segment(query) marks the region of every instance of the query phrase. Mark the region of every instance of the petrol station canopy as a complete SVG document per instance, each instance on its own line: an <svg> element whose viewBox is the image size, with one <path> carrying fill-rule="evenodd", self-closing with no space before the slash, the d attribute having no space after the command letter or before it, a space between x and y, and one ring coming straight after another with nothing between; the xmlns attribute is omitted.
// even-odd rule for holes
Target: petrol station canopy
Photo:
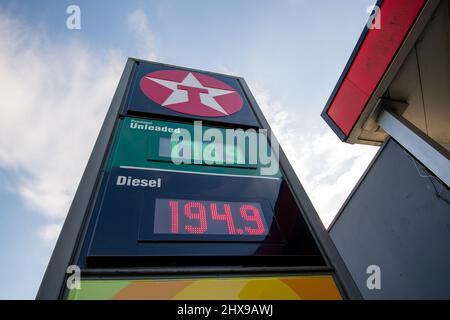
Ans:
<svg viewBox="0 0 450 320"><path fill-rule="evenodd" d="M380 20L380 28L365 27L350 58L321 115L341 140L350 143L381 145L386 139L388 134L379 121L383 110L388 110L405 121L444 152L450 151L450 133L448 129L450 121L450 27L449 14L450 0L385 0L378 1Z"/></svg>

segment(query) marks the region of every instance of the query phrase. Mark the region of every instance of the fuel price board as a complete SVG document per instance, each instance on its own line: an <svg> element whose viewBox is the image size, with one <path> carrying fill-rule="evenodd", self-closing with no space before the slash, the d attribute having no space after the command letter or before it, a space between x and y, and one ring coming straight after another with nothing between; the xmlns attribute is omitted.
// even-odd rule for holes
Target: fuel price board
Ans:
<svg viewBox="0 0 450 320"><path fill-rule="evenodd" d="M335 278L335 270L346 270L283 152L279 164L277 142L272 136L262 139L261 132L270 132L270 128L242 78L129 58L124 72L74 199L37 296L42 299L71 298L162 298L173 297L195 299L200 297L233 299L245 297L258 299L320 297L341 297ZM69 282L67 266L78 266L83 274L81 289L65 287ZM132 275L136 281L124 280L125 275ZM221 276L223 283L211 278ZM209 292L212 283L215 291Z"/></svg>
<svg viewBox="0 0 450 320"><path fill-rule="evenodd" d="M158 257L190 256L190 259L180 259L178 264L199 264L203 258L211 255L231 258L227 263L241 263L235 258L241 256L267 258L266 263L276 264L284 260L275 257L282 255L290 256L290 263L298 262L314 265L323 265L324 261L286 183L279 178L215 175L162 171L150 169L145 170L114 167L108 177L103 198L95 214L95 226L89 236L91 240L87 253L88 266L113 265L127 266L153 264L158 262Z"/></svg>

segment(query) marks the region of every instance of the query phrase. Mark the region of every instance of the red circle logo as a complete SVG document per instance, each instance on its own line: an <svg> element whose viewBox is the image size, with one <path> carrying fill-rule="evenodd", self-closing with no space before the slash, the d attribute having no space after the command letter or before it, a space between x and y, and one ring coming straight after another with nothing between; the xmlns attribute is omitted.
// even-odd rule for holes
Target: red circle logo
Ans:
<svg viewBox="0 0 450 320"><path fill-rule="evenodd" d="M213 77L199 73L181 70L163 70L149 73L143 76L140 81L140 88L146 96L158 104L173 111L190 115L206 117L219 117L228 116L237 112L243 107L243 101L240 95L235 89L223 82Z"/></svg>

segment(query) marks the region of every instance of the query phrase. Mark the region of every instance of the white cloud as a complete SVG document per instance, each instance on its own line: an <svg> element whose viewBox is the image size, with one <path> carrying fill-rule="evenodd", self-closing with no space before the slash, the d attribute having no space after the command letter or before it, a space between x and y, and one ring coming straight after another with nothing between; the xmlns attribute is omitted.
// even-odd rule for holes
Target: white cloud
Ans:
<svg viewBox="0 0 450 320"><path fill-rule="evenodd" d="M0 100L1 105L0 128L0 167L15 172L18 178L13 187L26 201L26 203L45 215L50 223L41 232L42 238L49 240L56 234L57 226L64 219L111 100L126 60L111 52L93 52L86 46L69 39L64 43L53 43L45 33L23 25L18 21L13 19L4 12L0 12Z"/></svg>
<svg viewBox="0 0 450 320"><path fill-rule="evenodd" d="M60 233L62 226L61 224L52 223L45 226L38 231L38 233L40 237L43 241L48 242L54 243L58 237Z"/></svg>
<svg viewBox="0 0 450 320"><path fill-rule="evenodd" d="M135 10L128 15L127 20L128 26L130 30L133 34L135 42L139 45L140 49L138 50L138 54L140 58L150 60L156 60L157 55L155 45L155 38L151 29L149 25L148 19L145 13L141 10Z"/></svg>
<svg viewBox="0 0 450 320"><path fill-rule="evenodd" d="M378 148L370 146L345 144L339 140L323 121L319 120L321 124L320 130L302 130L301 116L295 114L294 109L283 106L280 102L275 100L262 88L257 85L252 88L252 92L263 111L297 175L311 199L324 225L328 226L363 173L372 159Z"/></svg>

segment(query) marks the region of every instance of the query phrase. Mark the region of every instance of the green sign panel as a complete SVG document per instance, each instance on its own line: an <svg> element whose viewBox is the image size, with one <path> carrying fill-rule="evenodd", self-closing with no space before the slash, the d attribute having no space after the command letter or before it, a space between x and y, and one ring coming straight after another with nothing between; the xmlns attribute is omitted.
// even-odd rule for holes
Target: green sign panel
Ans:
<svg viewBox="0 0 450 320"><path fill-rule="evenodd" d="M108 171L113 167L137 167L224 174L249 175L253 176L266 175L276 177L282 177L278 167L278 162L275 158L265 140L265 136L252 129L240 130L203 126L199 122L195 125L175 122L126 117L120 121L111 157L108 163Z"/></svg>

